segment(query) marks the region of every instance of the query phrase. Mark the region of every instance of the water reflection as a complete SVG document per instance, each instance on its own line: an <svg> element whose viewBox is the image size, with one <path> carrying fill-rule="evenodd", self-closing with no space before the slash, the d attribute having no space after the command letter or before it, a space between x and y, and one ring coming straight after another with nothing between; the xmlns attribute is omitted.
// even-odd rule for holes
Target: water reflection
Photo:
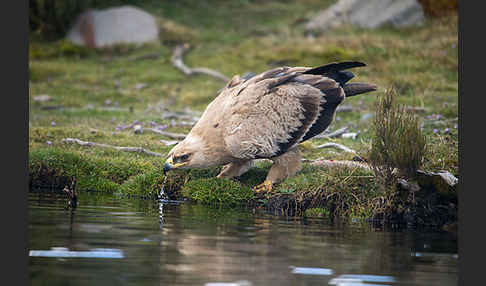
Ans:
<svg viewBox="0 0 486 286"><path fill-rule="evenodd" d="M116 249L107 249L103 248L93 249L86 251L71 251L67 248L63 247L54 247L49 250L33 250L29 251L29 256L34 257L61 257L68 258L66 257L73 258L113 258L117 259L124 258L123 251Z"/></svg>
<svg viewBox="0 0 486 286"><path fill-rule="evenodd" d="M97 257L86 257L82 258L32 255L29 259L31 284L66 285L155 285L335 285L406 285L457 285L457 259L453 258L457 251L457 239L445 232L398 232L376 231L370 227L358 226L345 227L331 224L327 220L277 217L253 212L206 208L201 206L169 201L160 197L157 201L141 200L126 200L112 197L88 195L79 196L77 209L73 213L64 208L65 200L58 197L29 194L29 251L45 250L71 252L77 254L109 249L124 256L120 259L101 259Z"/></svg>
<svg viewBox="0 0 486 286"><path fill-rule="evenodd" d="M333 273L332 269L320 268L300 267L289 266L292 270L291 273L296 274L316 275L332 275Z"/></svg>

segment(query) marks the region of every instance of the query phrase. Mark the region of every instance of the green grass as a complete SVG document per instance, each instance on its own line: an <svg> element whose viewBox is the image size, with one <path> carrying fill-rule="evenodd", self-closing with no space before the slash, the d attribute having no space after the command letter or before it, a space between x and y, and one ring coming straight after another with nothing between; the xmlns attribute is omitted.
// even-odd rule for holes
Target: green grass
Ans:
<svg viewBox="0 0 486 286"><path fill-rule="evenodd" d="M378 84L379 91L347 99L344 104L353 106L354 112L340 112L331 126L331 131L347 125L352 132L360 132L358 139L313 139L300 146L305 159L351 160L355 155L330 149L314 149L317 145L331 141L350 147L365 158L371 146L373 118L361 120L364 115L375 113L375 101L394 85L398 93L397 104L425 108L425 113L417 113L429 146L422 167L426 171L446 170L458 176L458 141L456 124L458 115L458 50L457 16L429 20L422 26L403 29L384 28L369 30L346 26L309 39L304 36L303 20L311 17L335 1L302 0L258 1L140 1L135 4L157 16L161 30L161 42L140 47L124 46L92 51L70 45L64 41L45 42L30 34L29 75L29 168L32 184L65 185L73 174L77 177L80 191L94 189L105 192L125 194L152 195L161 188L163 176L161 170L165 155L172 149L161 143L159 139L172 140L152 133L134 134L132 130L117 130L117 126L130 124L137 120L147 128L151 123L166 124L171 120L160 118L163 111L179 111L188 108L201 113L225 83L204 75L187 76L172 66L170 58L174 44L189 42L192 48L184 57L185 64L192 67L205 67L217 70L229 77L247 72L259 73L278 65L317 66L333 61L356 60L365 62L367 67L354 70L356 81ZM347 170L333 171L304 164L304 171L276 186L276 197L258 198L254 201L271 203L274 198L291 199L300 205L302 215L307 208L319 208L351 217L370 216L371 199L379 196L370 174ZM252 169L235 183L212 179L220 168L175 172L168 177L168 192L179 198L184 185L186 195L204 202L223 188L235 191L229 200L232 204L249 198L247 190L264 180L269 165L265 163ZM62 143L62 139L67 137L117 146L137 146L162 154L162 158L95 147L86 147ZM47 102L36 102L33 98L44 93L53 98ZM166 131L188 133L190 127L174 127ZM438 114L446 120L436 121L428 118ZM146 83L146 88L136 89L138 83ZM138 59L156 53L156 58ZM213 185L219 187L205 193Z"/></svg>
<svg viewBox="0 0 486 286"><path fill-rule="evenodd" d="M235 181L227 179L211 178L207 178L205 179L198 179L187 182L182 189L182 194L187 197L204 204L224 206L234 206L247 204L251 200L254 198L254 192L249 188Z"/></svg>

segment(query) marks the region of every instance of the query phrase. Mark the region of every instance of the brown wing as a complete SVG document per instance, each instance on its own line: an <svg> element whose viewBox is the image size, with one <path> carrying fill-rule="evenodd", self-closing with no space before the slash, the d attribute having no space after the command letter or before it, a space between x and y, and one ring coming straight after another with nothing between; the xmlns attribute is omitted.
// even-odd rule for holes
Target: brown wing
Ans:
<svg viewBox="0 0 486 286"><path fill-rule="evenodd" d="M236 158L269 158L283 154L297 144L311 138L324 131L332 122L337 106L345 99L345 93L343 89L347 87L346 82L355 76L351 72L341 71L341 69L361 66L365 65L358 62L345 62L343 63L334 63L316 68L296 67L297 68L282 67L270 70L254 77L233 87L231 95L232 103L226 115L227 121L224 132L226 147ZM367 85L368 89L356 86L351 89L360 93L371 91Z"/></svg>
<svg viewBox="0 0 486 286"><path fill-rule="evenodd" d="M230 97L232 101L230 107L224 111L226 120L223 133L227 148L234 157L247 159L260 158L269 158L279 155L298 143L317 118L319 113L323 98L319 89L301 81L300 77L307 78L312 77L317 78L322 76L308 75L301 75L307 68L289 68L286 67L272 70L257 76L235 87Z"/></svg>

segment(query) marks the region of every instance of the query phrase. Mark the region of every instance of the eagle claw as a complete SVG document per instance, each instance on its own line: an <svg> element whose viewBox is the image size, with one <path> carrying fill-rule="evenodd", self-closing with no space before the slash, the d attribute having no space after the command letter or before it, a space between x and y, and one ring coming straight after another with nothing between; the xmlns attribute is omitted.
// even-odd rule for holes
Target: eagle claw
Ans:
<svg viewBox="0 0 486 286"><path fill-rule="evenodd" d="M271 181L265 180L264 182L258 185L253 188L254 192L258 193L263 192L271 192L272 190L273 185Z"/></svg>

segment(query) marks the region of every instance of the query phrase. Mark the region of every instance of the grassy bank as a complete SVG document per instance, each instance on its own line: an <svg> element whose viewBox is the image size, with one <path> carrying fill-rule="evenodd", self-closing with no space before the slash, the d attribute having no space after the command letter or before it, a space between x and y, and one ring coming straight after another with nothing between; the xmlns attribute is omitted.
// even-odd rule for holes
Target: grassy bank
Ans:
<svg viewBox="0 0 486 286"><path fill-rule="evenodd" d="M332 149L315 149L318 145L332 141L356 150L360 156L366 158L371 145L371 132L376 99L389 87L395 87L398 94L397 102L412 107L419 119L428 143L427 153L421 169L429 171L447 170L458 177L458 81L457 16L429 20L422 26L397 30L389 27L372 30L344 27L313 38L304 37L302 22L333 1L301 0L297 1L214 1L209 4L205 1L150 2L140 1L140 6L158 17L161 29L161 42L140 47L122 46L102 51L90 51L62 41L44 42L33 33L30 38L29 83L29 170L32 187L65 187L75 175L79 191L95 190L109 193L154 196L163 185L162 165L171 147L160 141L173 139L148 131L152 127L168 126L164 131L187 134L191 127L180 123L198 117L224 83L214 78L203 75L187 76L171 65L170 57L175 43L189 42L192 48L183 59L191 67L206 67L217 70L229 77L247 72L259 73L276 66L316 66L333 61L360 60L369 66L355 70L356 81L375 83L381 88L376 92L351 98L343 103L353 108L351 112L338 112L330 130L348 126L348 131L360 133L357 138L313 139L300 146L305 159L351 160L355 155ZM273 194L255 196L249 189L264 180L269 164L263 161L235 182L214 179L220 168L170 172L165 189L170 198L188 198L204 203L214 203L231 206L240 204L264 208L277 213L314 216L341 216L349 218L363 218L413 215L413 211L427 218L426 207L417 202L422 198L425 205L432 200L453 215L436 212L425 223L441 224L453 220L457 205L450 206L451 200L429 193L418 194L414 203L410 202L406 194L395 190L379 191L373 172L359 169L318 167L306 162L298 176L277 185ZM107 148L63 143L66 137L115 146L140 147L163 155L159 157ZM138 135L128 126L136 122L146 129ZM49 95L48 101L37 101L39 95ZM178 111L184 116L174 118L168 115Z"/></svg>

